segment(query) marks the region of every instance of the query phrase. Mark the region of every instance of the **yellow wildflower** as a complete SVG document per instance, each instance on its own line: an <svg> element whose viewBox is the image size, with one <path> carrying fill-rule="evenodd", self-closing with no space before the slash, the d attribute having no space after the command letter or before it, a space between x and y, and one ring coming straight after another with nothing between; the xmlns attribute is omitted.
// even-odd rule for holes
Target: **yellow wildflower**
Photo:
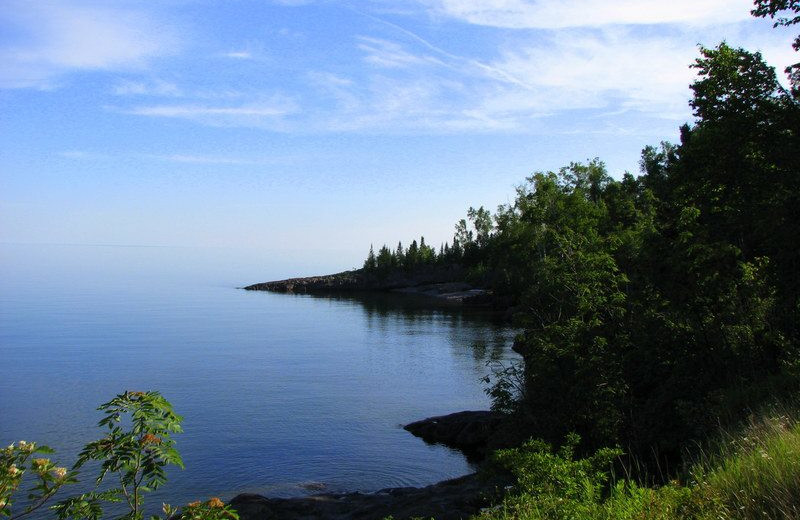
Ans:
<svg viewBox="0 0 800 520"><path fill-rule="evenodd" d="M212 508L223 508L224 504L219 498L215 497L210 499L207 503L208 506Z"/></svg>

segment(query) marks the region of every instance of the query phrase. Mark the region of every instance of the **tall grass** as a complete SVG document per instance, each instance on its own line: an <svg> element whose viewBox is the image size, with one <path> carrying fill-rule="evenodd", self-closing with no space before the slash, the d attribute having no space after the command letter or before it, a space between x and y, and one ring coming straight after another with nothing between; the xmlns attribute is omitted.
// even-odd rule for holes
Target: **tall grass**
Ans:
<svg viewBox="0 0 800 520"><path fill-rule="evenodd" d="M697 472L698 476L702 475L701 485L713 492L726 507L728 516L735 519L800 519L800 423L787 414L763 417L752 422L742 435L730 438L723 445L720 453L713 461L704 463Z"/></svg>
<svg viewBox="0 0 800 520"><path fill-rule="evenodd" d="M748 425L734 433L723 434L720 441L695 458L686 484L675 481L660 487L641 486L629 480L618 480L609 486L606 493L575 493L582 485L589 490L604 478L573 470L582 466L582 460L573 461L570 454L547 451L535 456L519 450L519 458L515 461L512 456L516 450L507 450L504 455L505 464L520 464L518 468L511 468L514 473L549 477L547 487L520 479L515 491L509 494L502 503L478 516L479 520L763 520L800 520L800 423L792 413L772 411L750 421ZM543 469L542 464L553 465Z"/></svg>

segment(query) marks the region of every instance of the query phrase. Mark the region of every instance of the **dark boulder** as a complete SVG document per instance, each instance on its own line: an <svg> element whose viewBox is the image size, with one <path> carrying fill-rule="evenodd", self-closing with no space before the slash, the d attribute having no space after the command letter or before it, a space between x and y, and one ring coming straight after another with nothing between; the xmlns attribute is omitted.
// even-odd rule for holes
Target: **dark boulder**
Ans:
<svg viewBox="0 0 800 520"><path fill-rule="evenodd" d="M502 423L503 415L489 411L464 411L446 415L429 418L406 425L404 429L430 443L439 443L462 451L469 456L478 457L484 455L491 438Z"/></svg>

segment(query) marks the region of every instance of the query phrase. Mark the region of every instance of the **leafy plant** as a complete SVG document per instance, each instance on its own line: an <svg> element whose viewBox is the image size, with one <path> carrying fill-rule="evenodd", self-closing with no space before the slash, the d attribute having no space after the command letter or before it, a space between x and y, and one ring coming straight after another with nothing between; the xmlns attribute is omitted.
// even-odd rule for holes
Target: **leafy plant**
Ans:
<svg viewBox="0 0 800 520"><path fill-rule="evenodd" d="M42 507L63 486L77 482L76 477L77 472L58 466L48 458L31 458L36 454L50 454L54 451L46 446L22 440L0 451L0 516L8 517L12 520L24 517ZM25 477L29 473L34 475L35 481L27 494L28 504L21 513L12 514L13 495L20 488Z"/></svg>
<svg viewBox="0 0 800 520"><path fill-rule="evenodd" d="M143 494L162 486L167 481L165 467L169 465L184 466L170 434L181 432L182 417L175 413L170 403L159 392L134 392L128 391L101 405L98 409L104 412L105 416L97 425L107 429L107 435L99 440L91 442L82 450L75 465L76 470L91 460L101 461L101 472L95 483L99 485L109 473L117 476L119 487L113 490L128 506L130 511L123 518L134 520L142 519Z"/></svg>
<svg viewBox="0 0 800 520"><path fill-rule="evenodd" d="M167 481L166 466L175 464L183 469L183 463L170 435L182 431L180 424L182 419L163 396L156 391L142 392L127 391L97 408L106 414L98 425L108 431L104 437L85 446L72 470L60 467L47 458L32 458L35 453L53 453L50 448L23 441L11 445L0 451L0 516L13 520L24 517L41 507L65 485L77 483L78 470L90 461L99 461L101 472L94 482L98 486L110 475L117 477L118 487L101 491L95 490L67 498L50 507L59 520L101 520L104 516L104 503L125 503L129 509L119 519L142 520L145 494L164 485ZM217 497L204 502L193 502L181 509L164 504L163 511L167 518L178 518L188 520L238 520L238 514ZM20 489L25 473L34 473L36 481L28 493L28 504L20 514L12 514L12 496ZM161 520L160 516L153 516L152 520Z"/></svg>
<svg viewBox="0 0 800 520"><path fill-rule="evenodd" d="M220 499L215 497L205 502L196 501L189 504L181 510L179 518L183 520L238 520L239 517L235 510L224 504ZM174 509L171 506L164 504L164 512L167 518L171 518L178 514L178 510Z"/></svg>

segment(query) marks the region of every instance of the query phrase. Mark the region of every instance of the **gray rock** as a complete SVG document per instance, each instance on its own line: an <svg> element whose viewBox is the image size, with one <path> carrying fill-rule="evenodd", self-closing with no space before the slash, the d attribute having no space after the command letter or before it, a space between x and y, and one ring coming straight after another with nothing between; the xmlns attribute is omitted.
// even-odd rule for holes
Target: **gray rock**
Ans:
<svg viewBox="0 0 800 520"><path fill-rule="evenodd" d="M238 512L241 520L379 520L391 515L396 520L415 518L434 518L438 520L465 520L496 499L509 482L507 477L494 476L490 479L483 478L477 474L473 474L420 488L409 487L385 489L374 493L323 494L299 498L268 498L254 494L240 494L229 503Z"/></svg>

